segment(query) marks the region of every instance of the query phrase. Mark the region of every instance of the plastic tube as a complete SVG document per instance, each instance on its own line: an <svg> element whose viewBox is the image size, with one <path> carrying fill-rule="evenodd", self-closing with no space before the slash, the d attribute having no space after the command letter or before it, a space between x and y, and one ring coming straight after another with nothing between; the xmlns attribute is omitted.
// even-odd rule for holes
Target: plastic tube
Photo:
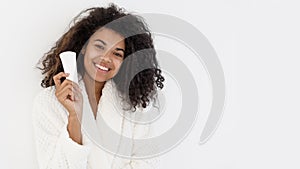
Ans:
<svg viewBox="0 0 300 169"><path fill-rule="evenodd" d="M67 51L60 53L60 55L59 55L62 62L65 73L70 73L70 75L65 79L68 79L78 84L77 66L76 61L76 53L71 51Z"/></svg>

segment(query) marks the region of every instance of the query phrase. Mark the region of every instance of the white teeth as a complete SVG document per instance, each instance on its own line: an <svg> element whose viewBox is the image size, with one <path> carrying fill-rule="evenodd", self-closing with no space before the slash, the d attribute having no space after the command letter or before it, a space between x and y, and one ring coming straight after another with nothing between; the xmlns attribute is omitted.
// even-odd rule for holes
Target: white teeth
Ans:
<svg viewBox="0 0 300 169"><path fill-rule="evenodd" d="M107 71L109 70L109 68L102 66L98 64L95 64L95 66L102 70Z"/></svg>

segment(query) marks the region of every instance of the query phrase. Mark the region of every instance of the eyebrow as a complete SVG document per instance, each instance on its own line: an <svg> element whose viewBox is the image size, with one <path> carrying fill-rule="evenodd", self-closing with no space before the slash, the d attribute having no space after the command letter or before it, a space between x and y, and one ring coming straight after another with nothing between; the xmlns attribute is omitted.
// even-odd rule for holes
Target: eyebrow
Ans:
<svg viewBox="0 0 300 169"><path fill-rule="evenodd" d="M124 54L125 52L125 50L121 48L116 48L117 51L123 51Z"/></svg>
<svg viewBox="0 0 300 169"><path fill-rule="evenodd" d="M100 39L96 39L95 41L98 41L104 44L105 45L107 45L105 42ZM125 50L121 48L116 48L117 51L123 51L124 54L125 52Z"/></svg>

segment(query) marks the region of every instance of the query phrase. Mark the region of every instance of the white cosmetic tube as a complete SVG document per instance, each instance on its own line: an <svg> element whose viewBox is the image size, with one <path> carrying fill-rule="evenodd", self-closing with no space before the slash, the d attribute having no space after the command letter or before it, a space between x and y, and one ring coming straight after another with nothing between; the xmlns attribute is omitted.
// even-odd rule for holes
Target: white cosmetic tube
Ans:
<svg viewBox="0 0 300 169"><path fill-rule="evenodd" d="M78 84L77 68L76 59L76 53L71 51L66 51L61 53L59 54L61 55L59 55L62 62L65 73L70 73L70 75L65 79L68 79Z"/></svg>

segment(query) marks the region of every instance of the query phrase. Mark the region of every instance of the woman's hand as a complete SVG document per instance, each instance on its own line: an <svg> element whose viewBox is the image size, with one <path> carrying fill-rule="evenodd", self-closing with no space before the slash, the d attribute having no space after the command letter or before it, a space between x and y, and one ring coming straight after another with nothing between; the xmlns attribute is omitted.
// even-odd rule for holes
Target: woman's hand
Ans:
<svg viewBox="0 0 300 169"><path fill-rule="evenodd" d="M61 72L56 75L53 78L56 87L56 91L55 94L59 102L66 108L69 113L69 117L76 117L77 115L78 120L81 121L83 108L83 99L80 87L76 83L71 81L72 80L65 79L62 84L60 78L69 76L69 74L67 73Z"/></svg>

